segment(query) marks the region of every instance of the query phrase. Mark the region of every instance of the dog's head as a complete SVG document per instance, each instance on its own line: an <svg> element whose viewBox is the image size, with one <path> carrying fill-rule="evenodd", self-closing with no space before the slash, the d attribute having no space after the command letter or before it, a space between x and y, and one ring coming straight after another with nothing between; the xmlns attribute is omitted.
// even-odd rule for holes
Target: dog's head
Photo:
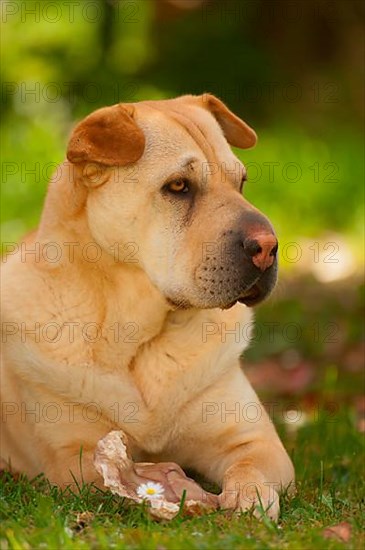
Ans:
<svg viewBox="0 0 365 550"><path fill-rule="evenodd" d="M214 96L207 94L201 96L185 96L172 100L122 104L104 108L92 113L75 128L69 143L67 157L74 165L84 185L88 187L87 210L89 229L97 243L114 258L118 247L117 261L136 261L169 302L180 307L213 308L226 308L238 301L250 306L256 304L267 296L275 284L277 273L277 241L271 224L260 212L242 197L242 189L246 176L245 168L231 150L230 145L246 149L256 143L256 133Z"/></svg>

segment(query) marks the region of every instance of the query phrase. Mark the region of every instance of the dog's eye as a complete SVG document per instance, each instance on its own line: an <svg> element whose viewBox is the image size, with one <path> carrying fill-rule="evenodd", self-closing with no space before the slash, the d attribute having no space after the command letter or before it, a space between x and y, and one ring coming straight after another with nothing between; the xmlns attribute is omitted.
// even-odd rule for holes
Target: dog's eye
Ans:
<svg viewBox="0 0 365 550"><path fill-rule="evenodd" d="M186 179L182 179L178 180L172 181L165 185L164 188L168 191L175 194L185 193L189 192L190 188L188 183Z"/></svg>

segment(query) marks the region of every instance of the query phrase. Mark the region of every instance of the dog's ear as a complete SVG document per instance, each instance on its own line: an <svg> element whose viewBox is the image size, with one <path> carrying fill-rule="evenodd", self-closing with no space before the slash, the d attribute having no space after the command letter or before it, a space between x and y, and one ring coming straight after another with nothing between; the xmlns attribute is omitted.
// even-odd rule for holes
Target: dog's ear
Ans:
<svg viewBox="0 0 365 550"><path fill-rule="evenodd" d="M77 125L72 134L67 148L67 159L74 164L85 163L93 163L108 166L123 166L135 162L142 156L145 145L145 138L143 132L137 125L133 117L134 113L134 106L130 104L118 104L97 110L88 116Z"/></svg>
<svg viewBox="0 0 365 550"><path fill-rule="evenodd" d="M221 100L210 94L203 94L200 98L203 106L212 113L221 127L227 140L230 145L240 148L249 148L254 146L257 141L257 136L254 130L227 108L227 107Z"/></svg>

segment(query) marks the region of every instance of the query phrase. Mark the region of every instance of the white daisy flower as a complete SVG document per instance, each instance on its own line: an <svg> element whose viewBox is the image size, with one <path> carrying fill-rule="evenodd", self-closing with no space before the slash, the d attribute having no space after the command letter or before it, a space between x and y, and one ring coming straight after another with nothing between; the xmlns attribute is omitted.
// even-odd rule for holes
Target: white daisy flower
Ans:
<svg viewBox="0 0 365 550"><path fill-rule="evenodd" d="M137 493L140 498L149 500L162 498L164 493L164 487L159 483L148 481L148 482L140 485L137 489Z"/></svg>

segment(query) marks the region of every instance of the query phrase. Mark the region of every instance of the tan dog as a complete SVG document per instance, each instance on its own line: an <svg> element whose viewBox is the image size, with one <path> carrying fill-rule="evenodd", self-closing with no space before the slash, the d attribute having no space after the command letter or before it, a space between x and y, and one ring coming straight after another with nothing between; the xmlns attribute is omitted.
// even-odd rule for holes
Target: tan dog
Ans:
<svg viewBox="0 0 365 550"><path fill-rule="evenodd" d="M269 418L239 366L239 357L249 341L253 306L265 297L276 283L276 241L270 222L240 195L246 171L227 144L243 148L255 145L257 135L219 100L208 94L200 97L186 96L166 101L150 101L106 107L91 114L76 127L69 142L67 157L51 181L39 229L5 258L2 272L3 290L2 440L1 459L14 470L34 476L42 472L53 482L66 485L76 479L92 482L97 478L92 461L96 442L113 428L124 431L130 443L134 460L171 461L195 470L222 486L221 507L245 510L260 499L273 518L279 514L278 492L293 481L293 468Z"/></svg>

